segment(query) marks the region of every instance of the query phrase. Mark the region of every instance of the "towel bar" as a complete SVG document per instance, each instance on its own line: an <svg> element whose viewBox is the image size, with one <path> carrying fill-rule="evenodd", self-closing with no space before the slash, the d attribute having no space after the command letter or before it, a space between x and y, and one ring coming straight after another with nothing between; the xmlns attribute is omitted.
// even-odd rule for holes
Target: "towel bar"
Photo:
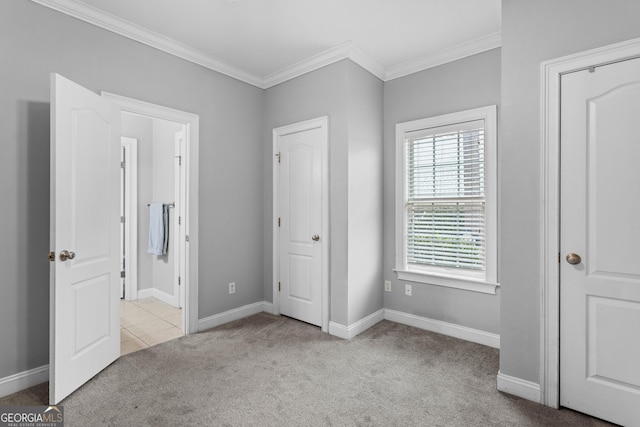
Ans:
<svg viewBox="0 0 640 427"><path fill-rule="evenodd" d="M175 202L173 202L165 204L168 205L170 207L175 207ZM147 204L147 206L150 206L150 204Z"/></svg>

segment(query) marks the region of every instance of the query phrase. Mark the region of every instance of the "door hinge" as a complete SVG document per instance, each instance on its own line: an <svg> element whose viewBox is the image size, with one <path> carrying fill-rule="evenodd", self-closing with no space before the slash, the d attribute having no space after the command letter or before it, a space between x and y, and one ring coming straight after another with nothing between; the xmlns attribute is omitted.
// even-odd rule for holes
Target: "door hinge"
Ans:
<svg viewBox="0 0 640 427"><path fill-rule="evenodd" d="M126 162L124 161L123 160L120 164L121 168L124 169L126 168Z"/></svg>
<svg viewBox="0 0 640 427"><path fill-rule="evenodd" d="M185 237L185 241L188 242L189 242L189 237L187 234Z"/></svg>
<svg viewBox="0 0 640 427"><path fill-rule="evenodd" d="M181 166L181 164L182 156L175 156L178 160L178 165Z"/></svg>
<svg viewBox="0 0 640 427"><path fill-rule="evenodd" d="M279 282L278 285L278 290L280 293L281 289L281 282Z"/></svg>
<svg viewBox="0 0 640 427"><path fill-rule="evenodd" d="M120 218L120 222L123 223L127 222L126 221L126 217L125 216L121 216Z"/></svg>
<svg viewBox="0 0 640 427"><path fill-rule="evenodd" d="M179 216L178 219L178 225L181 225L181 216Z"/></svg>
<svg viewBox="0 0 640 427"><path fill-rule="evenodd" d="M275 155L277 158L278 163L282 162L281 161L281 156L280 152L276 153Z"/></svg>
<svg viewBox="0 0 640 427"><path fill-rule="evenodd" d="M562 254L558 253L558 263L562 262L561 261L561 255Z"/></svg>
<svg viewBox="0 0 640 427"><path fill-rule="evenodd" d="M282 226L281 225L281 218L278 218L278 227Z"/></svg>
<svg viewBox="0 0 640 427"><path fill-rule="evenodd" d="M120 277L123 278L127 277L126 276L126 271L121 271L120 273Z"/></svg>
<svg viewBox="0 0 640 427"><path fill-rule="evenodd" d="M55 262L55 252L49 252L48 255L48 260L51 262Z"/></svg>
<svg viewBox="0 0 640 427"><path fill-rule="evenodd" d="M178 280L178 285L181 285L181 278L179 275Z"/></svg>

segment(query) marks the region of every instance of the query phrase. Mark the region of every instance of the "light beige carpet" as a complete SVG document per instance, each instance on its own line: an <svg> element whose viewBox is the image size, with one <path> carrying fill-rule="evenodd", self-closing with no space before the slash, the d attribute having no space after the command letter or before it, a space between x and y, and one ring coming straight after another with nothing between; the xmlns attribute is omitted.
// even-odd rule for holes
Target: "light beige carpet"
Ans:
<svg viewBox="0 0 640 427"><path fill-rule="evenodd" d="M196 335L184 337L122 357L61 403L64 407L66 426L437 426L600 426L609 424L569 410L555 410L496 391L499 350L391 322L383 321L350 341L342 340L321 332L318 328L287 318L262 313ZM0 404L45 404L46 384L0 400Z"/></svg>

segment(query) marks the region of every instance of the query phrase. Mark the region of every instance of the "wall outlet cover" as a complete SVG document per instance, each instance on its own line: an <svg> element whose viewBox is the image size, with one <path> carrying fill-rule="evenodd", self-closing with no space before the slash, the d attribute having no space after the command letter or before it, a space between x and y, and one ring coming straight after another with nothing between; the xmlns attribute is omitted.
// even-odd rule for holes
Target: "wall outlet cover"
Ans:
<svg viewBox="0 0 640 427"><path fill-rule="evenodd" d="M412 296L412 285L408 284L405 284L405 295L408 296Z"/></svg>
<svg viewBox="0 0 640 427"><path fill-rule="evenodd" d="M229 285L229 294L235 294L236 290L236 283L234 282L230 282Z"/></svg>
<svg viewBox="0 0 640 427"><path fill-rule="evenodd" d="M391 282L389 280L385 280L384 283L384 288L385 292L391 292Z"/></svg>

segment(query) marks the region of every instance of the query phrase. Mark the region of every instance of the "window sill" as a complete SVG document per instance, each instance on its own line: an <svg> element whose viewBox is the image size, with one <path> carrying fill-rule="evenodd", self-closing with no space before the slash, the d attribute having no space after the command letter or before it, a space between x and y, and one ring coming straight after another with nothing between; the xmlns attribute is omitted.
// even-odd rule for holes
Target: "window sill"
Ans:
<svg viewBox="0 0 640 427"><path fill-rule="evenodd" d="M427 273L415 271L397 270L395 271L399 280L409 281L464 290L495 295L497 287L499 287L499 283L488 282L480 279L468 278L457 276L442 275L431 273Z"/></svg>

